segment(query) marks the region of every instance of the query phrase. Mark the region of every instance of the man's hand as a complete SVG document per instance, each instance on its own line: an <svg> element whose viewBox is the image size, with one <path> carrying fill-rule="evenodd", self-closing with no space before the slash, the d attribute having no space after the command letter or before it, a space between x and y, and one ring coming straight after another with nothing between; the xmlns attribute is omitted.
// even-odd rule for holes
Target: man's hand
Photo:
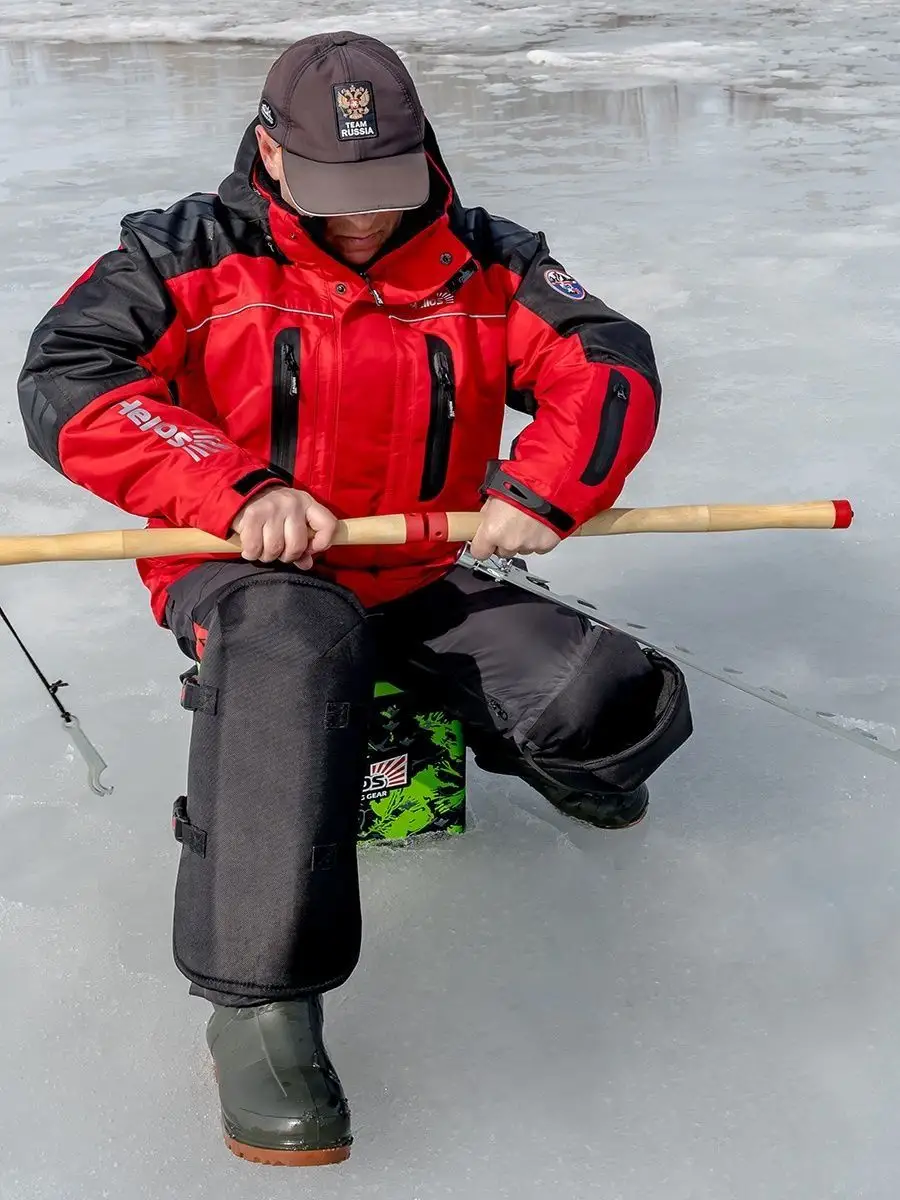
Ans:
<svg viewBox="0 0 900 1200"><path fill-rule="evenodd" d="M330 546L337 527L337 519L330 511L315 501L308 493L285 487L273 487L267 489L248 502L239 512L232 524L241 541L243 558L251 561L292 563L305 571L313 566L313 554L323 552Z"/></svg>
<svg viewBox="0 0 900 1200"><path fill-rule="evenodd" d="M511 505L498 498L490 497L481 510L481 521L470 546L472 556L481 561L495 554L508 559L518 554L547 553L559 544L561 538L544 524Z"/></svg>

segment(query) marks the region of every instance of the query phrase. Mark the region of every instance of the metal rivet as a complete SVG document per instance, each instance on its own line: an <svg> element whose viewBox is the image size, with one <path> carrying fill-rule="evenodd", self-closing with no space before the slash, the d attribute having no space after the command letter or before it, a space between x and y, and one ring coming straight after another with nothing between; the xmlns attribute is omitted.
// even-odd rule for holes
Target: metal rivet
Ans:
<svg viewBox="0 0 900 1200"><path fill-rule="evenodd" d="M452 254L446 252L441 254L440 258L440 262L444 265L449 265L453 260Z"/></svg>
<svg viewBox="0 0 900 1200"><path fill-rule="evenodd" d="M346 293L347 289L346 285L342 283L338 283L335 288L335 290L338 294L343 295Z"/></svg>

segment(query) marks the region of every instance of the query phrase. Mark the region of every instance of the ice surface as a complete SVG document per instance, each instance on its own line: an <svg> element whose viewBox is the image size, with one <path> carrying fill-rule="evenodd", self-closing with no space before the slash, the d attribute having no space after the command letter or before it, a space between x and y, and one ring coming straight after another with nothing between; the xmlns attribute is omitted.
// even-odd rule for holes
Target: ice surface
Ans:
<svg viewBox="0 0 900 1200"><path fill-rule="evenodd" d="M50 675L72 681L65 697L109 761L115 796L95 798L47 700L7 635L0 629L0 1199L5 1200L278 1200L293 1196L343 1200L543 1200L547 1195L604 1200L896 1200L900 1186L896 1117L900 1094L896 767L697 675L691 677L697 735L655 778L652 814L636 831L604 835L564 821L524 787L472 773L473 830L455 845L362 855L367 937L360 971L328 1004L328 1041L353 1103L357 1144L348 1165L306 1176L246 1166L222 1148L202 1028L207 1006L189 998L168 952L176 850L169 831L170 802L183 786L188 724L177 703L178 650L152 623L130 564L71 564L12 568L0 573L0 598ZM116 38L286 37L333 23L399 38L419 79L464 197L545 230L557 255L590 286L653 330L666 383L661 433L622 499L633 504L851 497L859 515L851 531L614 539L569 545L535 565L557 585L810 705L879 728L898 725L898 330L900 227L895 3L646 1L620 17L612 5L396 4L339 11L272 0L253 12L231 0L208 9L121 3L0 1L0 231L0 373L7 402L0 423L0 530L19 533L98 528L133 522L63 482L25 449L13 389L30 328L79 271L116 240L119 215L218 183L253 105L271 50L259 45L102 44Z"/></svg>

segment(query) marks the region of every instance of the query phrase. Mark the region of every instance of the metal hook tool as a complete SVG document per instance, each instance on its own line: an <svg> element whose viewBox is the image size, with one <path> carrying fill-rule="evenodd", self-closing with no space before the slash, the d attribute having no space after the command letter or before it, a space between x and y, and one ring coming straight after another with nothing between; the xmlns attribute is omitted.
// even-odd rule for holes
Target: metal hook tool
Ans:
<svg viewBox="0 0 900 1200"><path fill-rule="evenodd" d="M62 718L64 727L72 743L83 759L88 768L88 779L91 790L96 794L102 796L111 794L115 789L111 786L104 785L100 777L108 765L84 732L77 717L67 712Z"/></svg>

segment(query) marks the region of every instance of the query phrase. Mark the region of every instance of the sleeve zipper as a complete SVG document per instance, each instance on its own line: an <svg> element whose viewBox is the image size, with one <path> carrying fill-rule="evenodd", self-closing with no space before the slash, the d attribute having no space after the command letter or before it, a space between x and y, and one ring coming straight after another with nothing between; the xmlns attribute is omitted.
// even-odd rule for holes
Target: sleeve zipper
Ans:
<svg viewBox="0 0 900 1200"><path fill-rule="evenodd" d="M610 372L595 443L588 463L579 481L588 486L598 486L604 481L614 465L621 446L630 397L630 385L628 379L619 371L613 368Z"/></svg>

